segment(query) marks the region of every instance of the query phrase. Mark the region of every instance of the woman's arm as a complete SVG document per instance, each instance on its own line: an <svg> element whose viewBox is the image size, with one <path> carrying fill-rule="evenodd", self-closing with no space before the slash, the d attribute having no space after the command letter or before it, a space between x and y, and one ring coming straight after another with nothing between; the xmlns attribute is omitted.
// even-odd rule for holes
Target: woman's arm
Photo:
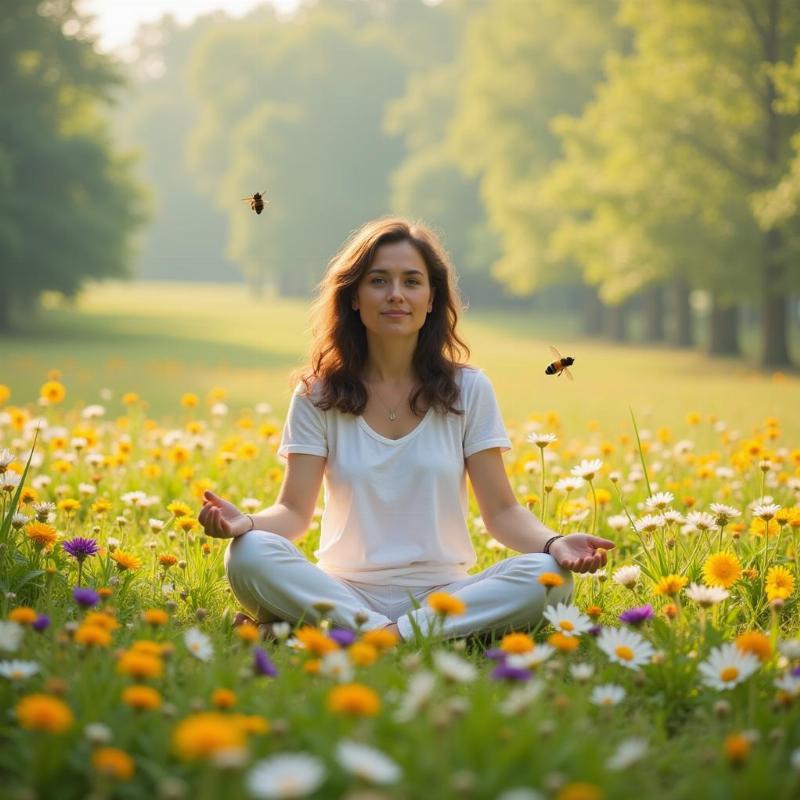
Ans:
<svg viewBox="0 0 800 800"><path fill-rule="evenodd" d="M502 544L521 553L542 552L546 541L558 534L545 525L533 514L519 504L515 497L504 468L500 448L491 448L477 452L466 459L466 467L484 522L489 533ZM562 567L579 572L592 571L606 563L605 550L615 547L612 541L584 534L573 534L551 543L550 553Z"/></svg>

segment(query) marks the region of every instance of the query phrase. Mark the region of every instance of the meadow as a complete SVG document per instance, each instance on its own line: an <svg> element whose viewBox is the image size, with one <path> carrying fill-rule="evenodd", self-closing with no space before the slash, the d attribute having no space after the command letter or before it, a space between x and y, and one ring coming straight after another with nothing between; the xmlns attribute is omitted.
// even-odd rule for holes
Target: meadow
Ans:
<svg viewBox="0 0 800 800"><path fill-rule="evenodd" d="M493 380L514 443L505 463L519 500L562 533L593 530L617 543L604 570L577 578L571 604L551 607L538 630L453 641L430 637L404 643L376 632L335 630L321 605L314 618L263 643L255 626L231 627L236 606L222 575L223 542L205 538L195 518L208 488L251 512L269 504L279 489L283 463L275 455L290 391L288 372L303 363L308 339L307 303L251 299L238 287L138 285L98 287L72 308L51 307L0 343L0 773L9 798L189 797L450 798L593 800L630 797L791 798L800 792L800 628L797 599L800 523L800 381L793 375L763 375L742 362L708 361L698 354L585 341L564 320L468 312L463 321L472 361ZM468 521L481 567L511 554L488 535L473 498ZM576 358L575 382L543 376L551 342ZM444 595L432 603L438 615L458 614L458 602ZM299 546L311 554L318 539L318 516Z"/></svg>

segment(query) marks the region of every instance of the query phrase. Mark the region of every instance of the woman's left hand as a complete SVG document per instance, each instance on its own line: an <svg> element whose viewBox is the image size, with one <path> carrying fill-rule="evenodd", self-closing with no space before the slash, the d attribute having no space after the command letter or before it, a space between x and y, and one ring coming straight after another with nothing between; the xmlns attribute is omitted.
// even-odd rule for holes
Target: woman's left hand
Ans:
<svg viewBox="0 0 800 800"><path fill-rule="evenodd" d="M606 551L615 547L614 543L609 540L587 534L576 533L568 535L554 541L550 546L550 553L555 559L559 565L571 571L580 573L593 572L606 564Z"/></svg>

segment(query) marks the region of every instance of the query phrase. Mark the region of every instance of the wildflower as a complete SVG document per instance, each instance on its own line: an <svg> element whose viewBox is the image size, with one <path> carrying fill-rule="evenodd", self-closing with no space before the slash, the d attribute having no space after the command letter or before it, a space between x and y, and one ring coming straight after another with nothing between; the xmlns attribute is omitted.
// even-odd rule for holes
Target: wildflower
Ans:
<svg viewBox="0 0 800 800"><path fill-rule="evenodd" d="M539 696L543 689L543 682L536 680L531 680L526 685L511 691L505 699L498 706L501 713L506 716L515 716L520 714L526 710Z"/></svg>
<svg viewBox="0 0 800 800"><path fill-rule="evenodd" d="M121 781L127 781L131 779L134 773L134 762L130 755L120 749L111 747L101 747L94 751L91 758L92 768L98 772Z"/></svg>
<svg viewBox="0 0 800 800"><path fill-rule="evenodd" d="M37 615L35 610L26 606L21 606L11 610L8 615L8 620L21 625L31 625L35 622Z"/></svg>
<svg viewBox="0 0 800 800"><path fill-rule="evenodd" d="M141 566L141 560L132 554L126 552L119 549L117 549L111 554L110 558L116 562L117 568L120 572L128 570L135 571Z"/></svg>
<svg viewBox="0 0 800 800"><path fill-rule="evenodd" d="M77 604L83 608L89 608L97 604L100 600L99 596L93 589L84 587L75 587L72 592L73 598Z"/></svg>
<svg viewBox="0 0 800 800"><path fill-rule="evenodd" d="M607 518L606 522L611 529L618 532L624 529L628 524L628 517L624 515L612 515Z"/></svg>
<svg viewBox="0 0 800 800"><path fill-rule="evenodd" d="M645 507L650 510L657 509L658 511L662 511L674 501L674 495L670 492L658 492L648 498L645 502Z"/></svg>
<svg viewBox="0 0 800 800"><path fill-rule="evenodd" d="M557 631L566 636L578 636L585 632L590 628L592 624L589 618L580 612L577 607L560 602L555 606L548 606L543 615Z"/></svg>
<svg viewBox="0 0 800 800"><path fill-rule="evenodd" d="M310 626L304 626L296 631L295 636L303 645L307 651L317 656L321 656L331 651L339 649L339 645L317 628Z"/></svg>
<svg viewBox="0 0 800 800"><path fill-rule="evenodd" d="M648 604L642 606L629 609L619 615L619 620L624 623L635 626L639 626L653 617L654 613L652 605Z"/></svg>
<svg viewBox="0 0 800 800"><path fill-rule="evenodd" d="M595 476L598 471L602 468L603 462L598 459L589 460L583 459L581 463L570 470L571 475L581 478L587 481L591 481Z"/></svg>
<svg viewBox="0 0 800 800"><path fill-rule="evenodd" d="M753 504L752 509L753 516L767 522L773 519L782 506L774 503L763 503Z"/></svg>
<svg viewBox="0 0 800 800"><path fill-rule="evenodd" d="M769 601L777 599L786 600L794 592L795 582L794 577L788 569L782 566L777 565L769 568L766 578L765 590Z"/></svg>
<svg viewBox="0 0 800 800"><path fill-rule="evenodd" d="M719 503L712 503L709 507L711 511L715 516L716 525L724 526L732 519L741 516L741 512L737 509L727 505Z"/></svg>
<svg viewBox="0 0 800 800"><path fill-rule="evenodd" d="M522 633L511 633L504 636L499 645L500 649L507 653L518 654L528 652L534 649L534 643L529 635Z"/></svg>
<svg viewBox="0 0 800 800"><path fill-rule="evenodd" d="M58 698L45 694L38 693L24 696L16 706L15 711L16 717L20 725L25 729L52 733L63 733L71 727L74 718L71 710L68 705Z"/></svg>
<svg viewBox="0 0 800 800"><path fill-rule="evenodd" d="M614 581L620 585L630 589L634 588L640 577L641 568L637 565L629 565L617 569L612 576Z"/></svg>
<svg viewBox="0 0 800 800"><path fill-rule="evenodd" d="M378 656L378 652L376 648L368 643L360 642L356 642L347 649L347 654L354 665L361 666L369 666L374 663Z"/></svg>
<svg viewBox="0 0 800 800"><path fill-rule="evenodd" d="M253 643L259 641L261 634L259 628L251 622L246 621L238 625L234 628L235 635L244 642Z"/></svg>
<svg viewBox="0 0 800 800"><path fill-rule="evenodd" d="M477 676L477 669L471 662L467 661L454 653L442 650L434 652L433 657L434 665L445 678L455 683L466 683L474 681Z"/></svg>
<svg viewBox="0 0 800 800"><path fill-rule="evenodd" d="M490 674L490 678L494 680L502 680L525 681L529 680L532 676L530 670L524 667L511 665L506 662L502 662L495 667Z"/></svg>
<svg viewBox="0 0 800 800"><path fill-rule="evenodd" d="M232 690L225 688L219 688L212 693L211 700L212 705L220 709L228 709L233 707L236 703L236 695Z"/></svg>
<svg viewBox="0 0 800 800"><path fill-rule="evenodd" d="M751 744L749 738L742 734L736 733L726 737L724 744L724 749L726 757L732 764L737 765L743 763L747 758L750 752Z"/></svg>
<svg viewBox="0 0 800 800"><path fill-rule="evenodd" d="M246 781L248 793L259 800L272 800L278 798L292 798L303 797L313 793L323 784L326 776L325 766L317 757L304 753L292 753L288 752L275 755L257 762L247 776Z"/></svg>
<svg viewBox="0 0 800 800"><path fill-rule="evenodd" d="M661 578L656 584L653 590L654 594L666 596L675 596L687 584L688 580L685 576L681 576L672 574Z"/></svg>
<svg viewBox="0 0 800 800"><path fill-rule="evenodd" d="M0 661L0 676L14 682L25 680L39 672L40 668L38 663L30 661L14 660L8 661Z"/></svg>
<svg viewBox="0 0 800 800"><path fill-rule="evenodd" d="M528 670L538 666L550 657L556 651L553 647L547 644L537 644L532 651L522 653L509 655L506 660L506 664L511 667L522 668Z"/></svg>
<svg viewBox="0 0 800 800"><path fill-rule="evenodd" d="M99 627L109 631L116 630L120 625L111 614L101 611L99 612L89 612L84 618L84 625L91 625ZM97 592L102 598L103 594L102 589Z"/></svg>
<svg viewBox="0 0 800 800"><path fill-rule="evenodd" d="M583 610L590 619L594 620L602 616L603 610L601 606L597 605L590 605Z"/></svg>
<svg viewBox="0 0 800 800"><path fill-rule="evenodd" d="M348 647L354 643L356 637L355 633L349 630L339 628L331 629L328 634L329 638L336 642L341 647Z"/></svg>
<svg viewBox="0 0 800 800"><path fill-rule="evenodd" d="M611 770L615 771L626 770L639 761L647 754L648 748L648 744L646 740L639 738L630 738L622 741L618 746L615 752L609 758L606 762L606 767Z"/></svg>
<svg viewBox="0 0 800 800"><path fill-rule="evenodd" d="M381 751L363 744L348 740L343 740L338 743L335 751L336 759L342 768L347 772L371 784L384 785L395 783L400 779L402 773L400 767Z"/></svg>
<svg viewBox="0 0 800 800"><path fill-rule="evenodd" d="M379 651L387 651L393 648L397 643L399 639L397 634L384 628L367 630L361 637L361 641L374 647Z"/></svg>
<svg viewBox="0 0 800 800"><path fill-rule="evenodd" d="M159 554L158 559L159 565L163 568L165 572L171 567L178 563L178 558L171 554Z"/></svg>
<svg viewBox="0 0 800 800"><path fill-rule="evenodd" d="M94 745L102 744L106 744L112 740L112 732L110 728L103 723L88 723L84 729L84 734L87 740Z"/></svg>
<svg viewBox="0 0 800 800"><path fill-rule="evenodd" d="M619 685L611 684L605 684L594 687L589 700L594 704L600 706L614 706L620 703L626 695L625 689Z"/></svg>
<svg viewBox="0 0 800 800"><path fill-rule="evenodd" d="M711 555L707 558L703 566L703 576L706 584L710 586L717 586L726 589L730 588L741 576L742 568L736 555L729 552L719 552Z"/></svg>
<svg viewBox="0 0 800 800"><path fill-rule="evenodd" d="M541 449L543 449L553 442L557 441L557 435L550 433L531 433L527 438L528 442L534 444Z"/></svg>
<svg viewBox="0 0 800 800"><path fill-rule="evenodd" d="M601 631L597 641L599 648L605 652L609 659L630 669L637 670L640 665L649 663L654 652L653 646L637 633L623 628L606 628Z"/></svg>
<svg viewBox="0 0 800 800"><path fill-rule="evenodd" d="M444 617L463 614L466 609L464 602L458 598L445 592L434 592L427 596L427 603L432 610Z"/></svg>
<svg viewBox="0 0 800 800"><path fill-rule="evenodd" d="M40 401L44 401L44 405L56 405L64 400L66 393L65 387L58 380L49 380L41 386L39 391Z"/></svg>
<svg viewBox="0 0 800 800"><path fill-rule="evenodd" d="M119 657L117 663L117 671L122 674L129 675L139 680L151 678L160 678L163 672L163 665L159 657L146 653L129 650L123 652Z"/></svg>
<svg viewBox="0 0 800 800"><path fill-rule="evenodd" d="M715 517L706 512L692 511L686 517L686 523L696 530L702 532L714 531L718 529Z"/></svg>
<svg viewBox="0 0 800 800"><path fill-rule="evenodd" d="M562 586L564 582L563 578L559 573L545 572L538 577L538 583L547 588L556 588Z"/></svg>
<svg viewBox="0 0 800 800"><path fill-rule="evenodd" d="M50 619L47 615L39 614L36 619L32 624L31 627L38 632L42 632L48 628L50 624ZM2 645L0 643L0 649L2 649Z"/></svg>
<svg viewBox="0 0 800 800"><path fill-rule="evenodd" d="M85 621L75 632L74 637L74 641L78 644L88 647L94 647L103 648L108 647L111 643L111 635L109 631L99 626L88 624Z"/></svg>
<svg viewBox="0 0 800 800"><path fill-rule="evenodd" d="M654 515L648 514L634 521L634 528L640 533L652 533L664 526L665 522L665 519L663 515Z"/></svg>
<svg viewBox="0 0 800 800"><path fill-rule="evenodd" d="M62 548L77 561L81 563L88 557L96 555L99 551L99 547L95 539L80 537L76 537L62 543Z"/></svg>
<svg viewBox="0 0 800 800"><path fill-rule="evenodd" d="M685 590L685 595L702 607L707 608L728 598L730 594L724 589L717 586L707 586L691 583Z"/></svg>
<svg viewBox="0 0 800 800"><path fill-rule="evenodd" d="M153 608L144 610L143 615L143 620L148 624L154 627L166 625L169 620L169 615L163 609Z"/></svg>
<svg viewBox="0 0 800 800"><path fill-rule="evenodd" d="M588 663L578 663L569 665L569 670L574 680L581 683L589 681L594 676L594 666Z"/></svg>
<svg viewBox="0 0 800 800"><path fill-rule="evenodd" d="M579 641L577 636L569 636L560 631L557 631L548 637L547 643L555 649L564 652L569 652L577 649L579 645Z"/></svg>
<svg viewBox="0 0 800 800"><path fill-rule="evenodd" d="M738 636L735 641L737 648L744 653L750 653L756 656L763 663L769 660L772 653L772 647L769 638L764 634L759 631L747 631Z"/></svg>
<svg viewBox="0 0 800 800"><path fill-rule="evenodd" d="M345 714L355 716L374 716L380 711L380 699L376 692L370 688L361 684L353 683L346 683L335 687L329 692L327 702L329 710L335 713Z"/></svg>
<svg viewBox="0 0 800 800"><path fill-rule="evenodd" d="M210 638L196 627L193 627L186 630L183 637L184 643L191 654L201 661L208 662L213 658L214 652Z"/></svg>
<svg viewBox="0 0 800 800"><path fill-rule="evenodd" d="M699 670L704 683L714 689L723 690L732 688L745 680L759 668L759 659L751 653L742 652L734 643L727 643L713 649L706 660L699 665Z"/></svg>
<svg viewBox="0 0 800 800"><path fill-rule="evenodd" d="M28 524L25 530L27 538L33 542L35 546L41 549L49 550L54 544L58 537L58 533L55 528L45 522L33 522Z"/></svg>
<svg viewBox="0 0 800 800"><path fill-rule="evenodd" d="M241 725L234 719L218 712L201 712L185 718L175 728L172 735L172 747L178 757L185 761L190 761L206 759L211 760L224 753L243 751L245 747L245 735Z"/></svg>
<svg viewBox="0 0 800 800"><path fill-rule="evenodd" d="M555 490L561 492L568 492L580 489L583 485L583 480L579 477L567 477L558 480L554 485Z"/></svg>
<svg viewBox="0 0 800 800"><path fill-rule="evenodd" d="M253 653L254 657L253 664L253 668L254 674L269 677L276 677L278 673L276 668L265 651L259 648L254 648Z"/></svg>
<svg viewBox="0 0 800 800"><path fill-rule="evenodd" d="M123 703L137 710L153 710L160 707L162 701L161 696L158 691L151 687L144 685L135 685L124 688L121 698Z"/></svg>

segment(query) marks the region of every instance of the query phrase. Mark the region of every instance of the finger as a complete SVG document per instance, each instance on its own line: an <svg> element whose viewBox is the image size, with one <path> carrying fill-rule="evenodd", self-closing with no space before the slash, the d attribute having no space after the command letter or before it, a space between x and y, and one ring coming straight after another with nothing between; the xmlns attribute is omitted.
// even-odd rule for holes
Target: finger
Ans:
<svg viewBox="0 0 800 800"><path fill-rule="evenodd" d="M592 536L589 539L589 543L595 548L610 549L615 549L615 543L610 540Z"/></svg>

